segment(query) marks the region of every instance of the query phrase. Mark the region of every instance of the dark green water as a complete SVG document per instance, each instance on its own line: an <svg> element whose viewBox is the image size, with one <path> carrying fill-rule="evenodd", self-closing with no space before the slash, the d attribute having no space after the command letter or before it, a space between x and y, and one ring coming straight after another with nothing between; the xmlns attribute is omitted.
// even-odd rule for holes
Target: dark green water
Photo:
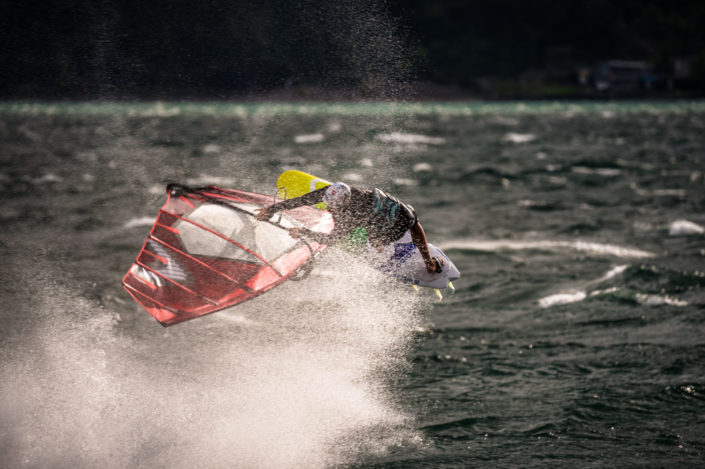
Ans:
<svg viewBox="0 0 705 469"><path fill-rule="evenodd" d="M703 102L637 102L629 103L278 104L176 103L0 103L0 248L3 255L1 326L0 456L5 467L700 467L705 456L705 110ZM462 273L456 293L441 302L381 277L344 253L329 251L306 281L287 284L237 308L164 329L122 292L120 281L138 251L162 202L165 182L210 183L273 194L277 174L293 168L348 182L384 188L415 206L431 240L451 256Z"/></svg>

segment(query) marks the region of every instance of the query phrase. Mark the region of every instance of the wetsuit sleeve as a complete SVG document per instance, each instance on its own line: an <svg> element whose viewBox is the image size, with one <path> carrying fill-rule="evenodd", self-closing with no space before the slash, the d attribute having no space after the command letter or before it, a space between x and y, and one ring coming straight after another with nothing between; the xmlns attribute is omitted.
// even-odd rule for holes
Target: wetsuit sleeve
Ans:
<svg viewBox="0 0 705 469"><path fill-rule="evenodd" d="M302 196L283 201L273 205L268 208L268 211L272 214L282 210L288 210L308 205L313 205L322 202L324 193L327 188L323 188L307 193Z"/></svg>
<svg viewBox="0 0 705 469"><path fill-rule="evenodd" d="M314 231L307 229L303 229L304 233L306 237L315 241L321 244L332 245L342 241L348 237L349 233L342 230L338 230L334 229L331 233L327 234Z"/></svg>

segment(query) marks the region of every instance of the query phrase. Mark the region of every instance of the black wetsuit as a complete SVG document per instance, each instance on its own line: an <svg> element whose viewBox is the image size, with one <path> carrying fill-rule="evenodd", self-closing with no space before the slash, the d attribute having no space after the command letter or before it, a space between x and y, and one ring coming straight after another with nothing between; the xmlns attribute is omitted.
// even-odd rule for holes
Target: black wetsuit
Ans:
<svg viewBox="0 0 705 469"><path fill-rule="evenodd" d="M417 221L417 216L412 206L406 204L378 189L370 190L355 187L351 187L351 194L350 199L340 212L334 214L335 228L329 235L306 230L307 235L313 239L324 244L332 244L344 240L357 228L365 228L370 244L377 246L388 244L401 238ZM280 202L269 208L273 211L286 210L306 205L313 205L322 202L326 188L322 188L299 197Z"/></svg>

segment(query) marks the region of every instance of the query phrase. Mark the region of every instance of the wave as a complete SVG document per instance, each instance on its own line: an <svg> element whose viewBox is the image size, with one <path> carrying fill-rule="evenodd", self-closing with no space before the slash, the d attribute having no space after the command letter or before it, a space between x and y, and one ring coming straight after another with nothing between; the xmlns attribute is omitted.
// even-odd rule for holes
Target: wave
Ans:
<svg viewBox="0 0 705 469"><path fill-rule="evenodd" d="M186 178L186 184L190 186L194 186L217 185L227 187L237 186L239 182L235 177L212 176L204 174L200 174L198 177L190 178Z"/></svg>
<svg viewBox="0 0 705 469"><path fill-rule="evenodd" d="M537 303L543 308L548 308L556 306L580 302L592 298L599 298L610 299L629 304L645 306L667 306L684 307L690 304L686 301L682 300L666 295L639 293L631 290L614 287L602 290L586 291L577 291L558 293L541 298Z"/></svg>
<svg viewBox="0 0 705 469"><path fill-rule="evenodd" d="M377 135L377 139L383 142L388 143L418 144L442 145L446 143L446 139L441 137L434 137L418 134L411 134L396 132L386 133Z"/></svg>
<svg viewBox="0 0 705 469"><path fill-rule="evenodd" d="M670 224L669 229L669 236L678 236L697 235L701 235L705 232L705 228L697 224L687 220L676 220Z"/></svg>
<svg viewBox="0 0 705 469"><path fill-rule="evenodd" d="M690 302L670 296L680 292L694 286L699 287L705 283L705 279L695 273L691 274L684 272L654 272L654 269L647 266L639 266L629 267L624 264L611 269L603 276L595 280L540 298L537 303L543 308L580 302L588 299L599 298L648 307L655 306L668 306L683 307L688 306ZM660 290L657 294L648 290L657 289L652 285L657 285ZM609 285L603 283L611 281L617 284ZM615 281L618 276L619 280Z"/></svg>
<svg viewBox="0 0 705 469"><path fill-rule="evenodd" d="M600 255L609 256L620 258L633 258L642 259L654 257L657 255L647 251L634 248L602 243L577 240L573 241L562 241L558 240L550 241L489 240L485 241L473 240L458 240L445 242L439 246L444 250L481 251L488 251L493 252L507 250L547 250L551 251L568 249Z"/></svg>
<svg viewBox="0 0 705 469"><path fill-rule="evenodd" d="M420 162L413 165L412 171L416 173L421 172L429 172L433 170L433 168L430 163L424 162Z"/></svg>
<svg viewBox="0 0 705 469"><path fill-rule="evenodd" d="M131 218L123 224L123 228L130 229L136 227L150 226L154 225L155 217L143 216L145 217L137 217Z"/></svg>
<svg viewBox="0 0 705 469"><path fill-rule="evenodd" d="M550 295L539 300L539 305L544 308L547 308L553 306L574 303L584 300L587 296L587 293L584 291L574 291L572 292L566 292Z"/></svg>
<svg viewBox="0 0 705 469"><path fill-rule="evenodd" d="M503 136L503 141L519 144L524 143L528 143L537 139L536 135L532 134L508 133Z"/></svg>
<svg viewBox="0 0 705 469"><path fill-rule="evenodd" d="M316 133L312 134L298 135L294 137L294 142L298 144L317 143L325 141L325 136L320 133Z"/></svg>

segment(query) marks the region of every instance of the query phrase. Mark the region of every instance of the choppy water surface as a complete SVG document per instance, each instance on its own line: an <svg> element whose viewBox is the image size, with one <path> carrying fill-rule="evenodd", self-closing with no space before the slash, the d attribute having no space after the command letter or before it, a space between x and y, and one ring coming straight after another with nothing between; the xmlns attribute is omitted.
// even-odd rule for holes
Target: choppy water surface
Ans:
<svg viewBox="0 0 705 469"><path fill-rule="evenodd" d="M0 104L0 241L3 254L1 328L0 456L5 467L568 467L699 467L705 458L705 107L702 103L358 104L229 104L225 103L57 104ZM273 194L277 174L293 168L352 183L385 188L416 206L430 239L445 249L463 273L455 294L441 302L384 278L342 253L330 250L307 280L283 286L237 308L164 329L134 303L119 285L164 200L163 185L169 181L227 186Z"/></svg>

